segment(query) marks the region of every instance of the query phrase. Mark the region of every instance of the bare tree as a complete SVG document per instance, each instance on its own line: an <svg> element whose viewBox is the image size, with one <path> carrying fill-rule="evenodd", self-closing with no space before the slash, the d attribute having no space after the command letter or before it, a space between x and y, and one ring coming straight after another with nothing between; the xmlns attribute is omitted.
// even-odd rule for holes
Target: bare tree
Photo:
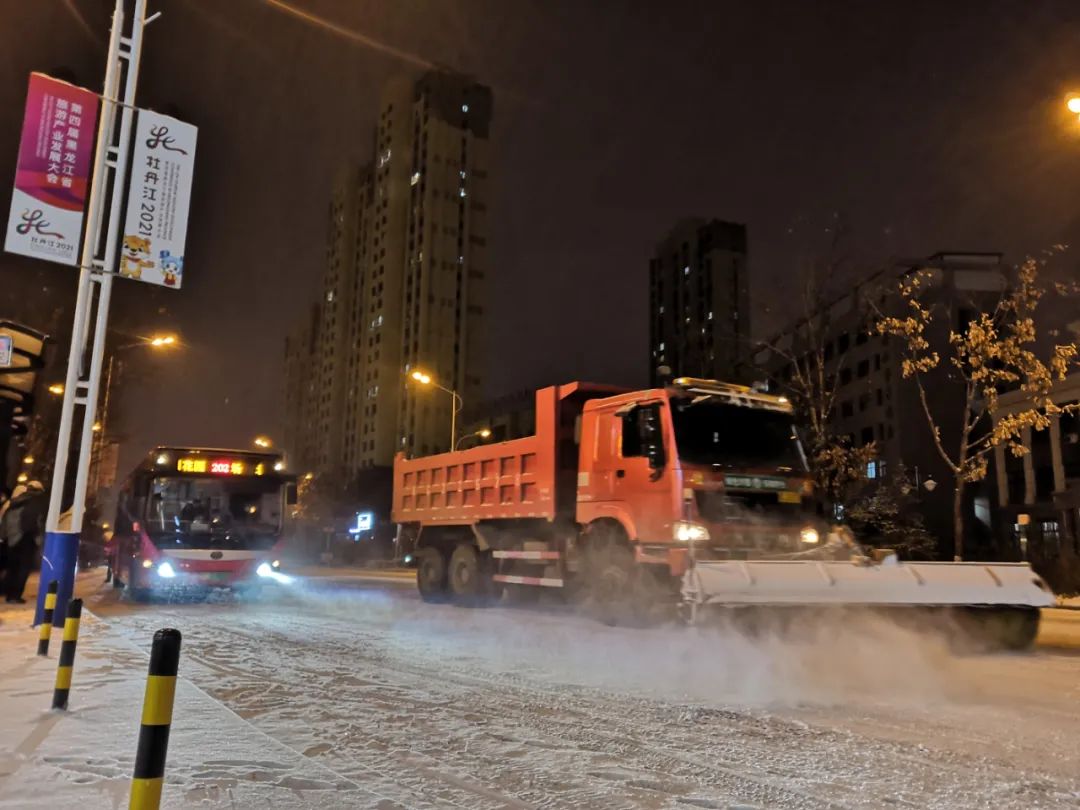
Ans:
<svg viewBox="0 0 1080 810"><path fill-rule="evenodd" d="M937 452L955 477L953 510L954 558L959 561L963 556L964 517L962 507L966 484L985 478L989 453L997 446L1007 446L1015 456L1028 452L1022 441L1025 429L1045 430L1052 416L1063 411L1049 399L1054 380L1063 380L1078 354L1075 343L1055 345L1045 361L1033 351L1037 339L1036 314L1045 289L1039 285L1038 276L1043 263L1030 258L1017 269L1015 282L1004 289L993 308L982 310L967 323L949 327L944 368L938 348L932 346L929 333L937 318L950 316L926 300L934 285L935 273L931 269L915 272L899 280L898 291L904 313L896 317L879 311L874 331L900 339L903 377L914 381ZM927 395L928 375L939 368L959 385L959 396L936 400L936 411ZM1027 407L1001 414L995 421L990 418L997 411L999 393L1016 388L1028 395ZM952 449L943 442L941 425L960 423L959 434Z"/></svg>
<svg viewBox="0 0 1080 810"><path fill-rule="evenodd" d="M837 435L833 428L842 372L847 363L848 348L836 341L836 328L832 321L833 304L825 288L824 278L836 278L839 261L831 260L806 272L800 296L801 316L784 336L758 344L758 351L765 350L784 364L774 378L781 391L791 400L802 428L802 439L818 491L834 503L842 503L850 485L864 478L868 462L877 456L877 448L874 442L858 447L846 437Z"/></svg>

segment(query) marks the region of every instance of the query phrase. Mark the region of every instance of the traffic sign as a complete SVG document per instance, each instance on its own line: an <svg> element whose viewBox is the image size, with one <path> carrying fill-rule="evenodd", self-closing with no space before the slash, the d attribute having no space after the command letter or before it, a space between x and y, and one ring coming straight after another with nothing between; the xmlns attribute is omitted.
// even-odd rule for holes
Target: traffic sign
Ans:
<svg viewBox="0 0 1080 810"><path fill-rule="evenodd" d="M5 368L11 365L13 346L13 339L11 335L4 334L0 334L0 367Z"/></svg>

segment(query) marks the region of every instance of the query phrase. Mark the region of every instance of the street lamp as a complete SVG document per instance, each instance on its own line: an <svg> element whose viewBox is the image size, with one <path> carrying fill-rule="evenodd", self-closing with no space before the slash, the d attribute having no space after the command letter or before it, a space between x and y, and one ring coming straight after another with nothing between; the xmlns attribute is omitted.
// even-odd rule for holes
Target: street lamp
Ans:
<svg viewBox="0 0 1080 810"><path fill-rule="evenodd" d="M491 437L492 431L486 427L460 437L454 447L455 450L459 449L461 443L468 439L476 437L483 440Z"/></svg>
<svg viewBox="0 0 1080 810"><path fill-rule="evenodd" d="M31 455L26 455L23 459L23 465L32 465L34 462L34 457Z"/></svg>
<svg viewBox="0 0 1080 810"><path fill-rule="evenodd" d="M1066 106L1069 112L1080 116L1080 95L1072 94L1066 98Z"/></svg>
<svg viewBox="0 0 1080 810"><path fill-rule="evenodd" d="M269 449L272 445L272 440L265 436L261 435L256 437L253 441L254 445L260 448Z"/></svg>
<svg viewBox="0 0 1080 810"><path fill-rule="evenodd" d="M451 436L449 446L451 450L456 449L457 440L456 427L457 414L461 411L463 404L462 398L455 390L445 387L434 380L431 375L420 370L414 370L409 377L419 384L426 386L430 385L452 396L453 400L451 419Z"/></svg>
<svg viewBox="0 0 1080 810"><path fill-rule="evenodd" d="M63 384L59 383L54 383L47 388L48 392L55 396L62 396L65 389Z"/></svg>
<svg viewBox="0 0 1080 810"><path fill-rule="evenodd" d="M131 343L121 345L112 351L109 356L106 373L105 387L102 399L100 421L95 423L93 430L96 435L95 447L91 452L93 471L92 478L94 483L95 491L98 487L100 455L106 443L106 436L108 423L111 392L116 356L121 352L142 347L149 347L153 349L163 349L178 345L178 338L173 334L157 334L147 337L142 337ZM64 392L61 385L59 394Z"/></svg>

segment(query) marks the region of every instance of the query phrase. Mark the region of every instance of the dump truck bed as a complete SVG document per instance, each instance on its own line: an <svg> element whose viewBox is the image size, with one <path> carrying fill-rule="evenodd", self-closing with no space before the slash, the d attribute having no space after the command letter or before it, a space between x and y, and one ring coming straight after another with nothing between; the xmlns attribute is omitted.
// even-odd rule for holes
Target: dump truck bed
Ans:
<svg viewBox="0 0 1080 810"><path fill-rule="evenodd" d="M534 519L554 520L560 508L573 510L572 488L576 485L577 448L574 438L574 422L585 400L620 393L623 389L586 383L572 383L541 389L536 394L536 432L532 436L409 460L401 453L395 458L392 519L398 523L419 523L433 525L465 525L487 520Z"/></svg>

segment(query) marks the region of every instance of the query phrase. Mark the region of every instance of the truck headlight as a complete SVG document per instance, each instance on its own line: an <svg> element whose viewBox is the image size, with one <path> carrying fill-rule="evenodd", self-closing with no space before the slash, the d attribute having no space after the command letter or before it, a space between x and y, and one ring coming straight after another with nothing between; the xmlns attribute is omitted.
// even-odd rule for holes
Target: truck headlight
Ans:
<svg viewBox="0 0 1080 810"><path fill-rule="evenodd" d="M710 540L710 535L708 529L704 526L697 523L686 521L677 521L673 527L673 536L675 540L681 543L689 543Z"/></svg>
<svg viewBox="0 0 1080 810"><path fill-rule="evenodd" d="M803 544L810 545L817 544L819 541L819 533L815 528L807 526L800 530L800 539Z"/></svg>
<svg viewBox="0 0 1080 810"><path fill-rule="evenodd" d="M157 575L163 578L173 578L176 576L176 572L169 562L165 561L160 563L157 567Z"/></svg>
<svg viewBox="0 0 1080 810"><path fill-rule="evenodd" d="M261 577L269 577L273 572L273 570L269 563L263 562L256 569L256 574Z"/></svg>

